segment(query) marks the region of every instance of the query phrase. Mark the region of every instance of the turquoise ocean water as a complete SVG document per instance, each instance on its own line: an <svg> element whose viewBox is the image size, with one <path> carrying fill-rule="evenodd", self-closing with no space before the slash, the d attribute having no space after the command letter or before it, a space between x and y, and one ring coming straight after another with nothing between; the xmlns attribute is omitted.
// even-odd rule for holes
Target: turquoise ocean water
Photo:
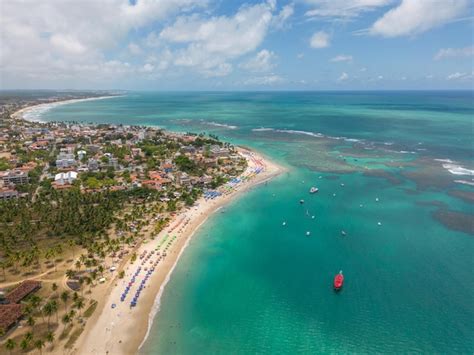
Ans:
<svg viewBox="0 0 474 355"><path fill-rule="evenodd" d="M472 92L338 92L294 93L131 93L124 97L59 106L42 114L42 119L152 125L180 131L211 132L227 140L256 149L288 168L288 172L244 195L210 218L194 237L182 257L162 297L160 310L141 353L146 354L274 353L407 352L472 353L474 349L474 327L473 134L474 101ZM336 294L332 289L333 276L342 269L346 278L343 290ZM311 186L319 187L320 193L311 196L308 191Z"/></svg>

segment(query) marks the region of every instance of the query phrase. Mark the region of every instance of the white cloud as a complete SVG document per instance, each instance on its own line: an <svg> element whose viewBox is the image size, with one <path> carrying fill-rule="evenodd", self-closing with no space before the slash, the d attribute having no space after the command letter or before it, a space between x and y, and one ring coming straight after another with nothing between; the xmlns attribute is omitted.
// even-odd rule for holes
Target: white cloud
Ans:
<svg viewBox="0 0 474 355"><path fill-rule="evenodd" d="M264 49L257 53L256 56L250 59L241 65L241 67L247 70L254 72L263 72L272 70L275 66L274 60L276 59L276 55L271 51Z"/></svg>
<svg viewBox="0 0 474 355"><path fill-rule="evenodd" d="M382 80L384 77L381 75L380 74L377 78L378 80Z"/></svg>
<svg viewBox="0 0 474 355"><path fill-rule="evenodd" d="M462 15L467 8L468 3L467 0L403 0L398 6L390 10L375 22L369 30L369 34L387 37L408 36L418 34L447 23Z"/></svg>
<svg viewBox="0 0 474 355"><path fill-rule="evenodd" d="M292 4L288 4L284 6L283 7L279 13L273 18L272 23L273 26L280 29L285 27L287 25L287 21L294 13L294 5Z"/></svg>
<svg viewBox="0 0 474 355"><path fill-rule="evenodd" d="M458 72L453 73L447 76L446 80L469 80L474 78L474 71L470 73Z"/></svg>
<svg viewBox="0 0 474 355"><path fill-rule="evenodd" d="M172 25L162 30L159 36L161 40L183 46L174 52L174 65L195 68L207 75L214 69L221 73L230 73L228 61L253 51L262 43L271 25L275 5L271 2L264 2L253 6L245 5L241 7L235 15L205 18L195 15L178 18Z"/></svg>
<svg viewBox="0 0 474 355"><path fill-rule="evenodd" d="M245 82L244 80L244 85L253 85L266 86L278 84L283 82L284 80L283 78L279 76L274 74L270 74L270 75L258 77L254 77L246 80Z"/></svg>
<svg viewBox="0 0 474 355"><path fill-rule="evenodd" d="M313 48L324 48L329 46L330 44L330 38L329 34L323 31L320 31L313 34L310 40L310 46Z"/></svg>
<svg viewBox="0 0 474 355"><path fill-rule="evenodd" d="M304 57L304 53L298 53L297 55L297 59L303 59Z"/></svg>
<svg viewBox="0 0 474 355"><path fill-rule="evenodd" d="M231 64L227 63L221 63L209 69L203 69L202 73L207 77L221 77L229 75L232 71L233 70L233 66Z"/></svg>
<svg viewBox="0 0 474 355"><path fill-rule="evenodd" d="M126 0L88 1L77 2L71 1L43 0L39 2L35 0L5 1L1 4L0 32L1 36L1 47L0 54L2 85L21 87L30 82L29 78L35 78L35 86L48 82L58 82L64 79L70 79L70 83L76 84L78 80L91 81L109 75L114 78L112 71L117 70L117 76L133 72L141 68L122 61L104 59L107 51L117 49L130 31L142 28L166 19L179 11L183 12L207 5L207 0L164 0L156 1L140 0L133 4Z"/></svg>
<svg viewBox="0 0 474 355"><path fill-rule="evenodd" d="M435 60L438 60L446 58L459 57L473 57L474 55L474 46L467 46L469 47L459 48L444 48L440 49L434 57Z"/></svg>
<svg viewBox="0 0 474 355"><path fill-rule="evenodd" d="M140 46L135 43L132 42L128 44L128 49L132 55L139 55L143 53L143 52Z"/></svg>
<svg viewBox="0 0 474 355"><path fill-rule="evenodd" d="M87 49L80 41L70 36L66 35L59 34L55 34L50 37L50 44L64 54L70 54L79 55L85 53Z"/></svg>
<svg viewBox="0 0 474 355"><path fill-rule="evenodd" d="M393 2L392 0L305 0L305 2L313 8L304 14L309 17L330 18L353 18L358 16L362 13L373 10L379 7L385 6Z"/></svg>
<svg viewBox="0 0 474 355"><path fill-rule="evenodd" d="M345 72L342 72L339 78L338 79L339 82L341 82L345 81L349 79L349 75Z"/></svg>
<svg viewBox="0 0 474 355"><path fill-rule="evenodd" d="M353 58L351 55L338 55L329 60L332 62L352 62Z"/></svg>
<svg viewBox="0 0 474 355"><path fill-rule="evenodd" d="M146 63L141 69L140 71L143 72L147 73L152 72L155 68L155 66L149 63Z"/></svg>

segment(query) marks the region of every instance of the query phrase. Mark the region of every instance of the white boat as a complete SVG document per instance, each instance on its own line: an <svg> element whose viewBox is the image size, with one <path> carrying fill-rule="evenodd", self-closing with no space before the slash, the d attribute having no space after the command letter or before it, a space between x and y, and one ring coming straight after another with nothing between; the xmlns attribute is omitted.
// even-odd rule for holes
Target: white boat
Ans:
<svg viewBox="0 0 474 355"><path fill-rule="evenodd" d="M283 222L282 225L285 226L286 226L286 222Z"/></svg>
<svg viewBox="0 0 474 355"><path fill-rule="evenodd" d="M312 194L316 193L320 190L316 187L311 187L310 192Z"/></svg>
<svg viewBox="0 0 474 355"><path fill-rule="evenodd" d="M306 232L306 236L310 236L311 233L308 231Z"/></svg>

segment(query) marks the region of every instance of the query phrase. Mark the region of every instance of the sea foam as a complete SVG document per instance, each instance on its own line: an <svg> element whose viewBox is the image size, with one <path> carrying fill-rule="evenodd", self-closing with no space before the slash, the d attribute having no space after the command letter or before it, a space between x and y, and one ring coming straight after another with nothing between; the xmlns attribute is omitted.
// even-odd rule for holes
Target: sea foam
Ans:
<svg viewBox="0 0 474 355"><path fill-rule="evenodd" d="M434 159L435 161L442 162L442 167L450 172L451 174L456 175L463 175L474 176L474 170L468 169L460 165L456 162L449 159Z"/></svg>
<svg viewBox="0 0 474 355"><path fill-rule="evenodd" d="M210 121L200 120L200 121L202 124L206 124L212 126L214 126L223 128L232 129L233 130L238 128L238 127L234 125L230 125L216 122L212 121Z"/></svg>

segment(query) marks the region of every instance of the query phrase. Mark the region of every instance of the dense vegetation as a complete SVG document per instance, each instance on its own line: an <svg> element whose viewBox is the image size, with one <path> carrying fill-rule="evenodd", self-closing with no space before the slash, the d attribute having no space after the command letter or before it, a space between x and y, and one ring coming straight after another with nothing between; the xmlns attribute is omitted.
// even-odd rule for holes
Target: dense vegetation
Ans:
<svg viewBox="0 0 474 355"><path fill-rule="evenodd" d="M53 245L60 245L70 239L76 244L86 247L95 241L97 236L103 234L115 220L114 213L132 200L148 197L153 192L143 189L136 189L128 191L107 191L90 194L81 193L78 188L65 191L57 191L53 189L41 193L34 203L25 199L0 201L0 255L6 267L19 262L26 267L32 265Z"/></svg>

